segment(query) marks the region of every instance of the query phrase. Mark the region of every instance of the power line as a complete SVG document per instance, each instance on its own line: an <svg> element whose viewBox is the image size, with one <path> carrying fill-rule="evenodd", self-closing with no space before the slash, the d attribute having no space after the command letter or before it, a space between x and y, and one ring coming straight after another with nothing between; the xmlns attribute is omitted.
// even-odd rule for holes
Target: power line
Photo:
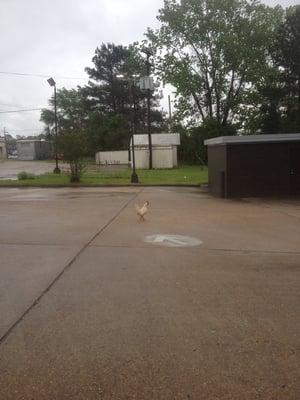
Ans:
<svg viewBox="0 0 300 400"><path fill-rule="evenodd" d="M21 128L9 128L9 130L18 131L22 130L21 131L27 130L26 131L41 129L43 128L23 128L25 129Z"/></svg>
<svg viewBox="0 0 300 400"><path fill-rule="evenodd" d="M0 103L0 106L9 107L9 108L14 107L19 107L19 105L14 104Z"/></svg>
<svg viewBox="0 0 300 400"><path fill-rule="evenodd" d="M1 108L0 113L5 113L16 112L25 110L25 111L29 110L44 109L48 107L49 106L31 106L33 107L29 109L25 108L24 107L26 106L21 107L17 106L13 106L18 108L12 110L2 109ZM10 106L10 108L14 107L12 106Z"/></svg>
<svg viewBox="0 0 300 400"><path fill-rule="evenodd" d="M22 129L17 130L11 129L7 129L6 132L6 134L17 135L27 135L38 134L45 133L45 129L34 129L30 130ZM1 137L1 132L0 135Z"/></svg>
<svg viewBox="0 0 300 400"><path fill-rule="evenodd" d="M30 77L47 78L52 75L56 77L55 78L59 79L63 79L70 80L68 79L81 80L86 80L90 78L86 77L78 77L62 76L58 76L54 74L44 75L46 74L38 74L26 73L10 72L4 71L0 71L0 74L7 75L13 75Z"/></svg>
<svg viewBox="0 0 300 400"><path fill-rule="evenodd" d="M16 113L21 112L36 111L39 111L45 108L33 108L31 109L22 109L18 110L4 111L0 111L0 115L1 114Z"/></svg>

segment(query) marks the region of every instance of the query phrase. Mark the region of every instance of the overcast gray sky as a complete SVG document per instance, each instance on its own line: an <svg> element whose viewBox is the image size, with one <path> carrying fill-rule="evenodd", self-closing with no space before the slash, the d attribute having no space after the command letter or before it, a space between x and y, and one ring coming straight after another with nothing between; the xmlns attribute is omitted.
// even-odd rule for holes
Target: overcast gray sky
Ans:
<svg viewBox="0 0 300 400"><path fill-rule="evenodd" d="M103 42L113 42L119 44L127 44L137 40L141 40L148 26L158 26L156 19L157 11L163 4L163 0L0 0L1 34L0 55L1 53L0 72L9 72L41 74L52 76L56 79L58 88L63 86L70 88L85 84L88 79L60 79L61 76L76 77L87 77L83 69L91 63L95 48ZM37 108L47 106L52 90L44 78L0 74L0 111L7 111L25 108ZM42 132L43 126L39 121L40 111L18 113L0 114L0 134L3 135L3 127L8 132L14 135L30 135ZM284 7L291 5L299 4L299 0L265 0L265 4L272 5L279 4Z"/></svg>

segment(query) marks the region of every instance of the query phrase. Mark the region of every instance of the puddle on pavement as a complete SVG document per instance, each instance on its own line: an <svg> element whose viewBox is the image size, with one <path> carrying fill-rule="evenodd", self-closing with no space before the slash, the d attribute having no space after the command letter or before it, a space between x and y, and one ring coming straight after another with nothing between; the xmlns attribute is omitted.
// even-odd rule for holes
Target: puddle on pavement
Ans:
<svg viewBox="0 0 300 400"><path fill-rule="evenodd" d="M129 196L137 193L133 192L103 192L99 193L95 192L67 192L65 193L59 193L58 192L57 197L77 198L88 197L112 197L125 196L123 195Z"/></svg>
<svg viewBox="0 0 300 400"><path fill-rule="evenodd" d="M46 189L38 190L38 192L33 192L32 189L23 188L21 189L15 189L18 191L8 196L5 196L6 200L8 197L16 201L42 201L57 200L62 200L69 199L67 200L79 199L83 199L87 198L92 199L108 198L126 196L131 196L137 193L135 192L103 192L99 193L90 191L91 192L74 192L76 191L59 193L60 192L54 192L50 189ZM25 191L28 190L28 192Z"/></svg>
<svg viewBox="0 0 300 400"><path fill-rule="evenodd" d="M0 180L7 180L14 181L18 180L18 178L14 176L12 177L9 176L3 177L1 175Z"/></svg>

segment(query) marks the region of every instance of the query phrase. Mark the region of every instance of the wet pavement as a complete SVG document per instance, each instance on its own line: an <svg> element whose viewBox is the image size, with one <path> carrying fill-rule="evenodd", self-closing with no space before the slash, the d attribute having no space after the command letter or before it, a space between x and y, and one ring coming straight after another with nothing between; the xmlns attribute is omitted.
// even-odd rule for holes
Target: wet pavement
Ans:
<svg viewBox="0 0 300 400"><path fill-rule="evenodd" d="M0 160L0 180L9 179L16 180L18 173L23 171L37 175L53 172L55 166L55 162L43 161L23 161L19 160L10 159L6 160ZM60 162L60 168L67 170L68 168L66 164Z"/></svg>
<svg viewBox="0 0 300 400"><path fill-rule="evenodd" d="M299 362L300 328L300 199L263 199L227 200L215 199L195 188L100 188L62 189L0 189L0 400L121 399L170 400L177 399L268 399L299 399L300 366ZM146 200L150 201L150 210L145 222L138 222L133 205ZM198 239L192 248L179 245L183 237ZM165 242L162 235L171 235L172 247Z"/></svg>

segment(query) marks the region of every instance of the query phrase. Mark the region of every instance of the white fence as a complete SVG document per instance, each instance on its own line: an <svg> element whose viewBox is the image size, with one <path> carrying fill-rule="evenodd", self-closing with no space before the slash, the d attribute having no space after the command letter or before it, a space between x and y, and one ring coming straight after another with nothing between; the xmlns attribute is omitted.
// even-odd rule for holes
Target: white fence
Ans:
<svg viewBox="0 0 300 400"><path fill-rule="evenodd" d="M126 151L113 151L97 152L95 156L96 164L101 165L124 165L129 164L128 155L128 151L124 150Z"/></svg>
<svg viewBox="0 0 300 400"><path fill-rule="evenodd" d="M172 168L177 167L177 146L153 146L152 150L153 164L153 168ZM97 152L95 156L96 162L99 166L112 165L130 165L129 157L128 151L113 151ZM135 146L135 163L137 169L149 169L149 151L148 146ZM132 148L131 150L131 161L132 159Z"/></svg>

